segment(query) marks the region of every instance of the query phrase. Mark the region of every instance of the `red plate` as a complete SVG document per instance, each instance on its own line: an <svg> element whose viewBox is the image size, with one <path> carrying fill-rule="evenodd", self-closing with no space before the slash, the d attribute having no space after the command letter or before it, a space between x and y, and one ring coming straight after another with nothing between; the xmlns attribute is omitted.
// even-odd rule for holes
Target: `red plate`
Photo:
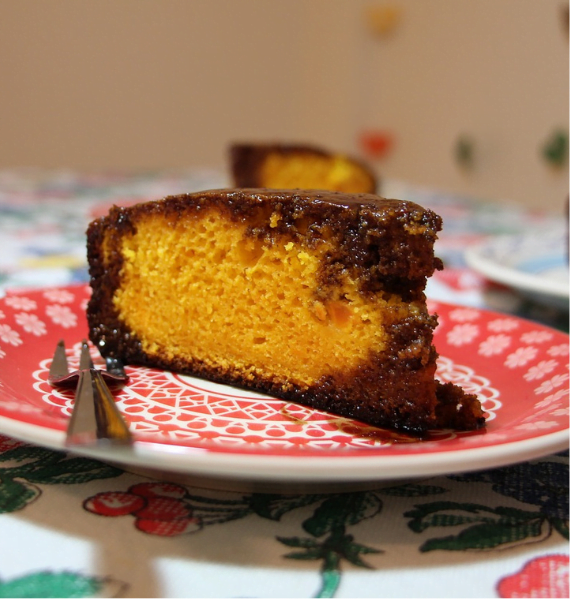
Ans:
<svg viewBox="0 0 570 599"><path fill-rule="evenodd" d="M265 396L163 371L129 366L130 383L116 395L118 406L128 420L136 441L134 448L116 450L86 449L78 452L130 464L181 472L279 481L290 480L335 481L374 480L411 477L491 467L528 459L564 449L568 443L568 336L535 323L487 311L433 302L429 309L440 314L435 343L439 353L438 378L460 384L466 391L478 394L488 415L486 430L474 432L434 431L429 440L418 440ZM47 382L48 369L58 339L65 339L71 368L77 366L80 341L87 336L85 309L90 289L85 285L11 293L0 301L0 432L34 443L58 449L64 448L64 433L72 407L73 393L52 389ZM92 354L96 365L104 366L95 349Z"/></svg>

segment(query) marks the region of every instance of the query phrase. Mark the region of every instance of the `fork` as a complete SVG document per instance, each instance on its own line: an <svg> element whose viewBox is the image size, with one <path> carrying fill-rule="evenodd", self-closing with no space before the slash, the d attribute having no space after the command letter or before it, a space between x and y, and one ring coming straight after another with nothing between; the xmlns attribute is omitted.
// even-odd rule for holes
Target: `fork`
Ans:
<svg viewBox="0 0 570 599"><path fill-rule="evenodd" d="M130 444L132 439L129 429L118 409L106 381L114 384L123 383L129 379L124 373L121 362L107 358L107 369L102 371L94 367L86 340L82 341L79 369L70 373L63 339L57 345L47 381L54 387L69 388L75 386L75 402L67 431L65 443L67 447L80 446L123 445Z"/></svg>

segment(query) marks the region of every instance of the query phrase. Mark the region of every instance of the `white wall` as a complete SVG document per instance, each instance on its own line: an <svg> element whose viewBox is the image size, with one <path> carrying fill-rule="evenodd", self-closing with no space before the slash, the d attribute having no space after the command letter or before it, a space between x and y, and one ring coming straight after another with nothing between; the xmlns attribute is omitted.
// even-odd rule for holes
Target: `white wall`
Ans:
<svg viewBox="0 0 570 599"><path fill-rule="evenodd" d="M364 98L363 123L393 131L397 137L394 151L381 165L389 175L484 196L522 201L530 205L560 207L568 192L568 168L554 168L542 157L542 147L556 129L568 130L568 39L562 23L562 2L555 0L439 0L435 1L401 0L390 4L401 7L400 24L390 37L371 39L369 35L362 43L367 72L376 74L371 80L362 75L361 94ZM471 168L461 168L455 158L456 141L463 134L472 139L473 163Z"/></svg>
<svg viewBox="0 0 570 599"><path fill-rule="evenodd" d="M382 175L492 198L517 200L531 206L561 208L568 190L568 168L552 169L540 157L540 147L556 126L568 129L568 39L561 22L562 0L395 0L375 3L364 0L50 0L0 0L0 168L24 165L99 169L194 166L225 167L227 143L235 139L279 139L318 142L335 149L358 152L358 133L366 127L392 131L396 139L392 153L376 165ZM387 36L372 36L364 13L368 6L400 9L399 25ZM475 159L473 169L465 173L454 161L453 146L462 132L474 139Z"/></svg>

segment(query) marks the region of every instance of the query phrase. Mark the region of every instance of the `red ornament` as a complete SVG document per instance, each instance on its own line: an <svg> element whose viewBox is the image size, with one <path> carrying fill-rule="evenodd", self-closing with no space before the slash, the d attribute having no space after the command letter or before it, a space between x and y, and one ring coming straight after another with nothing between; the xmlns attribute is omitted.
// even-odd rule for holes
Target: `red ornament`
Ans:
<svg viewBox="0 0 570 599"><path fill-rule="evenodd" d="M394 139L391 133L384 131L367 130L361 133L360 138L360 146L363 153L370 159L380 159L385 157L392 150L394 143Z"/></svg>
<svg viewBox="0 0 570 599"><path fill-rule="evenodd" d="M143 498L126 492L111 491L113 492L103 492L89 498L83 503L86 510L99 515L110 517L117 517L131 514L143 508L146 502Z"/></svg>

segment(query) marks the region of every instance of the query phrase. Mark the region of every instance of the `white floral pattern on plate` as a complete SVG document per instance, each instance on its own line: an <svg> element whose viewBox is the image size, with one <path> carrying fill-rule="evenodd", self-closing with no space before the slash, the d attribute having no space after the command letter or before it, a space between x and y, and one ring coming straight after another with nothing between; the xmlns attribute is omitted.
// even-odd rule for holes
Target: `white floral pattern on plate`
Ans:
<svg viewBox="0 0 570 599"><path fill-rule="evenodd" d="M117 404L129 421L133 432L138 440L160 441L185 445L255 448L265 450L326 449L376 447L416 440L404 435L386 431L351 420L266 396L173 373L139 367L126 369L130 378L128 386L117 396ZM437 377L444 382L453 382L462 386L467 392L476 394L483 400L489 421L493 420L501 404L497 399L499 392L491 387L488 380L479 376L469 367L458 365L448 358L441 358ZM73 392L53 390L46 381L51 360L43 361L33 375L37 382L35 386L46 403L60 409L62 414L70 415L73 403ZM71 367L78 367L79 344L67 352ZM441 431L437 440L472 434ZM102 362L93 352L94 363Z"/></svg>

